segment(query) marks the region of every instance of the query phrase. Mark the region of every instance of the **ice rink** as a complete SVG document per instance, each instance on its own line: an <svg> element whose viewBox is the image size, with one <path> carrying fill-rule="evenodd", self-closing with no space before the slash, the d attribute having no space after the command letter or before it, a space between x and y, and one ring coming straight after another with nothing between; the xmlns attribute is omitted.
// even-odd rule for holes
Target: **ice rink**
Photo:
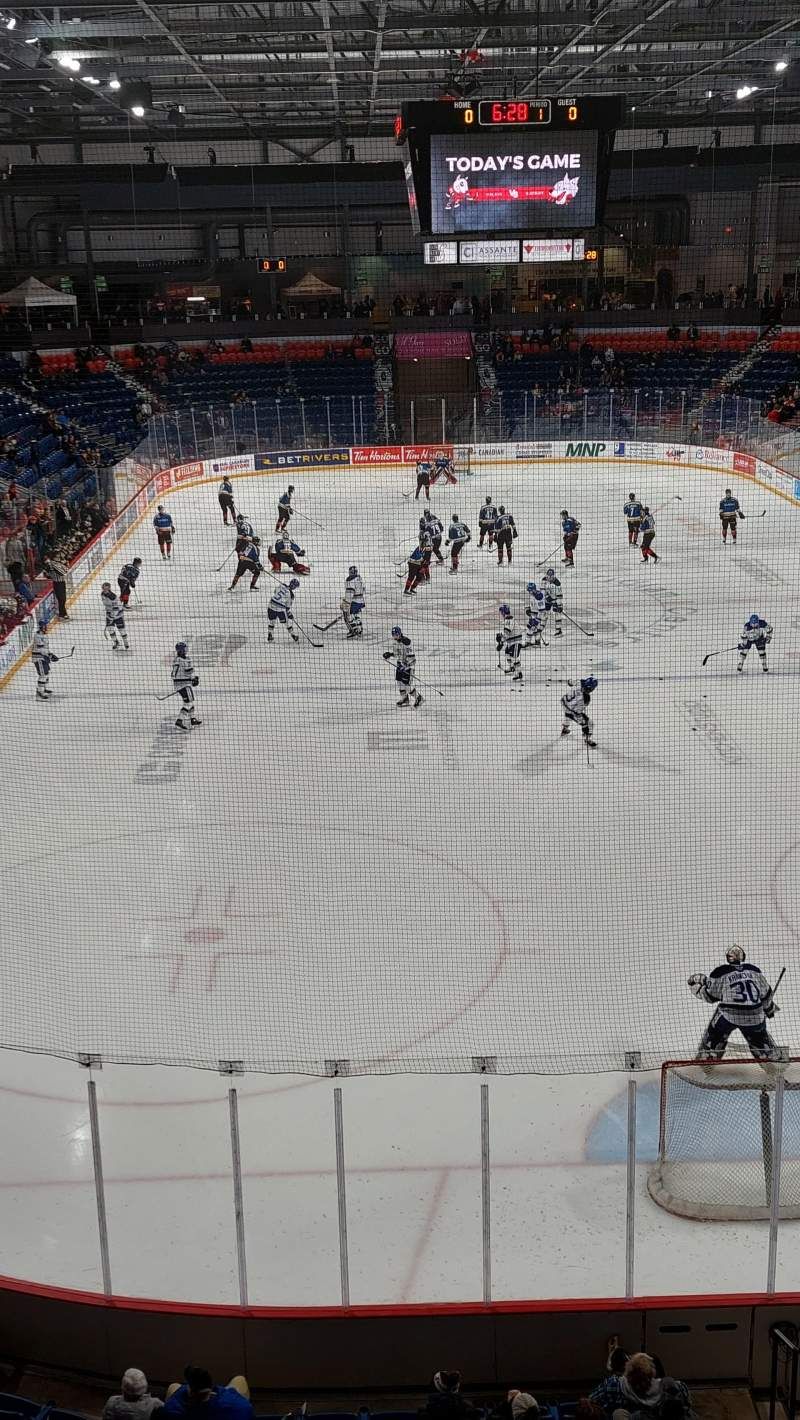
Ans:
<svg viewBox="0 0 800 1420"><path fill-rule="evenodd" d="M165 496L177 527L174 562L161 564L148 516L52 632L53 650L75 656L52 667L52 703L36 703L34 670L26 662L2 695L9 887L0 1032L5 1131L0 1249L10 1275L98 1287L83 1053L97 1054L115 1291L226 1302L236 1300L225 1083L215 1072L219 1060L239 1061L252 1300L297 1305L339 1300L331 1081L307 1078L342 1061L344 1101L353 1302L463 1299L481 1296L479 1086L470 1072L481 1057L491 1060L495 1296L619 1295L624 1283L624 1061L634 1051L647 1069L693 1054L710 1011L688 992L687 974L711 969L736 940L773 980L787 964L774 1035L800 1055L800 1009L793 979L798 937L797 758L794 709L798 686L797 509L767 489L734 475L624 462L482 469L463 486L432 493L440 517L457 510L475 532L457 577L434 565L430 584L406 599L394 563L413 546L421 507L407 493L411 473L295 471L295 535L309 554L294 609L306 632L335 616L348 565L356 562L367 584L364 641L345 641L341 622L324 634L324 649L265 639L271 578L229 593L231 530L223 528L213 483ZM765 1225L700 1225L669 1217L651 1203L641 1183L637 1292L761 1289L766 1266ZM523 614L526 583L558 541L561 507L583 523L574 571L560 570L567 615L564 638L525 653L522 695L498 672L494 640L501 600ZM98 584L135 554L144 560L127 655L113 654L103 636ZM185 736L174 729L175 700L160 703L177 640L190 642L203 724ZM394 623L412 636L426 701L417 712L396 710L392 671L380 657ZM592 702L597 748L588 760L577 734L560 740L560 694L591 669L600 683ZM513 513L520 531L510 570L477 545L477 510L488 490ZM235 499L268 543L285 480L263 474L234 480ZM742 676L733 651L700 666L705 652L733 646L752 611L774 624L768 677L752 651ZM628 546L622 507L630 488L657 510L656 567ZM658 1111L656 1074L640 1075L640 1158L652 1157ZM731 484L747 515L736 547L721 545L716 504ZM786 1223L778 1261L780 1278L799 1225Z"/></svg>

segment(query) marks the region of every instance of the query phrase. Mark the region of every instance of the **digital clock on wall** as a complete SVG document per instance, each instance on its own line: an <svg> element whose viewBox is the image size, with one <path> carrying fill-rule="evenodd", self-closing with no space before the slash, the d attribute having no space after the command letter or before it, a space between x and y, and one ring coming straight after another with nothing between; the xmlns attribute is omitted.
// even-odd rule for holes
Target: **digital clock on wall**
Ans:
<svg viewBox="0 0 800 1420"><path fill-rule="evenodd" d="M551 103L549 99L538 99L533 101L523 100L480 100L477 105L478 124L482 127L520 127L548 125L551 121ZM470 111L474 114L474 108Z"/></svg>

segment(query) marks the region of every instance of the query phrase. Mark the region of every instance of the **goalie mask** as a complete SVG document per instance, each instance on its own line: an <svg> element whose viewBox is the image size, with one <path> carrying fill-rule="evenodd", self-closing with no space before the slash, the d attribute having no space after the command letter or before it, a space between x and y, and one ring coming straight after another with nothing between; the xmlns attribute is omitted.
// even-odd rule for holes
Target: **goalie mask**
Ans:
<svg viewBox="0 0 800 1420"><path fill-rule="evenodd" d="M738 945L734 945L726 951L726 959L729 964L734 965L739 965L745 962L746 956L745 951Z"/></svg>

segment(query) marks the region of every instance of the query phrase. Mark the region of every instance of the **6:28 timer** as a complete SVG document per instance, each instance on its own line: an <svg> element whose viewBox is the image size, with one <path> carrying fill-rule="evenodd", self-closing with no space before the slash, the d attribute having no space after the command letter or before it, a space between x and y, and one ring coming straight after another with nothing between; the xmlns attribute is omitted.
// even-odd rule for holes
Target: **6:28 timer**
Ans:
<svg viewBox="0 0 800 1420"><path fill-rule="evenodd" d="M483 127L519 127L548 125L551 120L551 107L549 99L532 101L522 100L482 100L478 102L478 124Z"/></svg>

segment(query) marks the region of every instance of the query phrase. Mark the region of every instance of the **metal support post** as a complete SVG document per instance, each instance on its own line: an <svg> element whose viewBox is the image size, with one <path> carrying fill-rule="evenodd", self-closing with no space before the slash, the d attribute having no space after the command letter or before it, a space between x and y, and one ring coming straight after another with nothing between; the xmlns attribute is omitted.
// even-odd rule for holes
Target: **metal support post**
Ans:
<svg viewBox="0 0 800 1420"><path fill-rule="evenodd" d="M237 1255L240 1305L245 1308L248 1304L248 1298L242 1182L238 1108L238 1094L236 1088L230 1088L228 1092L230 1121L232 1167L234 1199Z"/></svg>
<svg viewBox="0 0 800 1420"><path fill-rule="evenodd" d="M111 1296L112 1292L108 1233L98 1112L96 1090L96 1083L90 1079L87 1086L93 1165L96 1199L101 1264L104 1295Z"/></svg>
<svg viewBox="0 0 800 1420"><path fill-rule="evenodd" d="M491 1180L489 1114L489 1088L487 1084L481 1084L480 1091L481 1134L481 1181L483 1302L488 1305L492 1299L491 1254L491 1196L490 1192Z"/></svg>
<svg viewBox="0 0 800 1420"><path fill-rule="evenodd" d="M627 1104L627 1160L626 1183L626 1234L625 1257L625 1296L630 1299L634 1294L635 1226L636 1173L636 1135L637 1081L632 1078L628 1081Z"/></svg>
<svg viewBox="0 0 800 1420"><path fill-rule="evenodd" d="M766 1290L771 1296L775 1291L777 1260L778 1227L780 1216L780 1198L782 1163L785 1075L781 1069L776 1082L775 1094L772 1151L772 1164L767 1282Z"/></svg>
<svg viewBox="0 0 800 1420"><path fill-rule="evenodd" d="M346 1183L342 1105L342 1088L337 1086L334 1090L334 1115L339 1238L341 1297L343 1307L349 1307L350 1303L346 1194Z"/></svg>

